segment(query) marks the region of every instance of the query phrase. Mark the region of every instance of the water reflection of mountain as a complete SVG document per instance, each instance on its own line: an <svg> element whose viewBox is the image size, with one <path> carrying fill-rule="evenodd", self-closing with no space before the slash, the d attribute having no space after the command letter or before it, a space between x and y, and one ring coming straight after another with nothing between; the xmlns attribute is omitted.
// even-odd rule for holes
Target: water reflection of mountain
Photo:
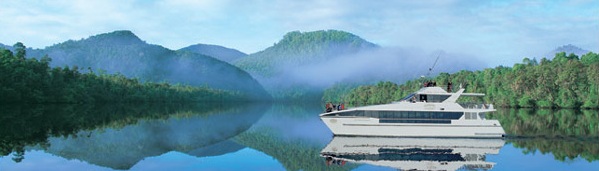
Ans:
<svg viewBox="0 0 599 171"><path fill-rule="evenodd" d="M343 167L332 167L325 165L319 154L321 149L324 147L332 135L327 129L325 125L320 121L317 114L323 111L319 103L309 103L299 104L274 104L256 124L249 130L233 138L235 142L262 152L274 158L281 163L286 170L350 170L357 166L350 164Z"/></svg>
<svg viewBox="0 0 599 171"><path fill-rule="evenodd" d="M188 107L180 106L163 110L148 111L144 109L138 109L134 106L128 106L129 109L113 114L106 114L106 111L89 111L85 113L43 113L48 111L43 110L36 112L19 112L19 114L29 114L36 113L45 117L29 118L28 123L42 123L37 126L32 124L30 129L20 130L23 135L40 135L41 138L33 136L35 141L22 141L21 134L7 134L3 131L2 137L9 137L7 144L12 147L2 150L12 150L18 153L24 148L16 145L28 145L35 149L42 149L49 153L69 159L78 159L93 164L116 169L127 169L146 157L155 156L171 151L177 151L200 157L218 155L236 151L244 147L228 139L246 130L263 115L269 105L265 104L253 104L219 105L211 104ZM54 117L63 118L67 116L73 116L62 124L45 124L54 120L42 121ZM78 123L83 118L87 119L84 124ZM23 124L15 126L24 128ZM6 147L3 140L2 148ZM114 120L104 118L119 118ZM118 117L112 115L126 115ZM98 118L92 119L94 116L102 118Z"/></svg>
<svg viewBox="0 0 599 171"><path fill-rule="evenodd" d="M324 157L327 164L343 164L347 162L373 165L389 167L405 170L456 170L461 168L476 169L491 169L494 165L494 163L486 161L486 154L498 154L505 142L501 139L447 139L425 138L387 138L365 137L334 137L332 141L321 151L321 155Z"/></svg>

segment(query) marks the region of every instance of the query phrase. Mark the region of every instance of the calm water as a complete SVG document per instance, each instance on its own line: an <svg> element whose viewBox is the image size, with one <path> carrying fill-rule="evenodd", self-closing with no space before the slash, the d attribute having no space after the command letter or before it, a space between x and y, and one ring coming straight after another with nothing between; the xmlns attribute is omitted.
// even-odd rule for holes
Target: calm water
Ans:
<svg viewBox="0 0 599 171"><path fill-rule="evenodd" d="M510 137L502 140L374 138L359 138L335 137L317 117L323 108L318 104L203 104L177 105L110 105L90 106L68 105L24 106L5 105L0 108L0 171L25 170L218 170L395 170L399 169L496 170L599 170L599 124L598 111L548 110L500 110L493 117L500 120ZM335 158L322 157L321 152L326 155L335 155Z"/></svg>

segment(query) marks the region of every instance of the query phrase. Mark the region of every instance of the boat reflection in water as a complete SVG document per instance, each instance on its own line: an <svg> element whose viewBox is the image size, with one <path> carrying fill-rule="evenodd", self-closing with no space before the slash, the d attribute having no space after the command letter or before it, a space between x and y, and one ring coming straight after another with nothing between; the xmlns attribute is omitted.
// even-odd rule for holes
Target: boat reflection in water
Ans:
<svg viewBox="0 0 599 171"><path fill-rule="evenodd" d="M476 169L491 169L495 163L486 161L486 154L498 154L504 143L504 139L467 139L445 138L394 138L372 137L334 137L332 141L320 152L325 159L326 164L345 165L346 161L358 164L365 164L389 167L405 170L456 170L461 168Z"/></svg>

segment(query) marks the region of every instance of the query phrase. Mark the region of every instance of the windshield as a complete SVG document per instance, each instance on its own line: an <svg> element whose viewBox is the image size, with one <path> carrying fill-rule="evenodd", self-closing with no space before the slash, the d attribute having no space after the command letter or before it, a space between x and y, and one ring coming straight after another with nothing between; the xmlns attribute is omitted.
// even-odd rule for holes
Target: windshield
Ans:
<svg viewBox="0 0 599 171"><path fill-rule="evenodd" d="M407 101L412 99L415 95L413 92L412 94L410 94L407 96L401 99L400 101Z"/></svg>

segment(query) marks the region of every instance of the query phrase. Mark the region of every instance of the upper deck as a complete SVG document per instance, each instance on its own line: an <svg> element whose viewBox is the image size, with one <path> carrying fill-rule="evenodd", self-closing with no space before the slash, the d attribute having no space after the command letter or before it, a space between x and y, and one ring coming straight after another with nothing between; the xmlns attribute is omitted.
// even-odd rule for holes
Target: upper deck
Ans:
<svg viewBox="0 0 599 171"><path fill-rule="evenodd" d="M464 89L460 88L457 92L453 93L448 92L443 89L440 87L424 87L419 90L418 91L403 98L399 101L419 102L436 103L455 103L460 96L484 96L484 94L478 93L463 93Z"/></svg>

